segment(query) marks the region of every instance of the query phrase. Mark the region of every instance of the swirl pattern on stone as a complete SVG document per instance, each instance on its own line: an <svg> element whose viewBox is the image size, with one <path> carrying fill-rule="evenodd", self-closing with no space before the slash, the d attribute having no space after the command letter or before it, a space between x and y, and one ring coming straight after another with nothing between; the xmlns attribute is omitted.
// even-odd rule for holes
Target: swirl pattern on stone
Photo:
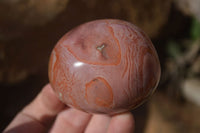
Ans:
<svg viewBox="0 0 200 133"><path fill-rule="evenodd" d="M103 20L98 20L86 23L79 26L70 31L61 38L53 50L50 58L49 67L49 78L52 86L61 101L68 105L87 112L94 113L103 113L112 114L124 112L134 108L146 100L150 96L151 96L158 84L160 77L160 63L155 49L149 38L136 26L126 21L110 19Z"/></svg>

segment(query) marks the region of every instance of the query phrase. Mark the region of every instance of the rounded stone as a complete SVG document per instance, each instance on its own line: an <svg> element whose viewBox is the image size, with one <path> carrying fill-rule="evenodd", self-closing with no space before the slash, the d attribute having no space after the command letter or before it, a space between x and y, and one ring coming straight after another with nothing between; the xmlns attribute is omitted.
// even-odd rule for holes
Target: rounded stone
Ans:
<svg viewBox="0 0 200 133"><path fill-rule="evenodd" d="M160 65L157 53L152 43L142 30L130 23L125 21L112 19L106 19L102 20L98 20L86 23L79 26L70 31L62 37L52 51L49 64L49 77L51 85L62 102L63 102L69 106L91 113L98 113L115 114L131 110L142 103L151 96L158 84L160 77Z"/></svg>

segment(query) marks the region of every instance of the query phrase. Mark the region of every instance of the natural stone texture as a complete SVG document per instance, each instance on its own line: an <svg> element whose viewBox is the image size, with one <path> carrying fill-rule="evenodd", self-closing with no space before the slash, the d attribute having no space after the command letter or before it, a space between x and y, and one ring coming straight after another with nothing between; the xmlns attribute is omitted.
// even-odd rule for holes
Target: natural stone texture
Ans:
<svg viewBox="0 0 200 133"><path fill-rule="evenodd" d="M49 64L49 79L52 86L60 100L69 106L92 113L102 113L113 114L125 112L133 109L148 99L154 92L158 84L160 77L160 73L161 73L159 60L155 48L146 34L140 29L134 25L125 21L114 19L103 19L101 20L92 21L81 25L65 34L57 43L52 52Z"/></svg>

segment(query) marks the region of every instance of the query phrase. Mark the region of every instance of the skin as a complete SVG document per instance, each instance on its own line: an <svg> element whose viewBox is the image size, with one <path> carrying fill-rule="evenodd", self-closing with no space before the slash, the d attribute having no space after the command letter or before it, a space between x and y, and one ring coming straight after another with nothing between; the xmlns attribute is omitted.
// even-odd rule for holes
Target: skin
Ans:
<svg viewBox="0 0 200 133"><path fill-rule="evenodd" d="M87 112L94 113L116 114L128 111L134 108L142 103L150 97L156 88L160 78L160 63L155 49L149 38L137 27L134 25L125 21L110 19L103 20L98 20L86 23L75 28L62 37L53 50L51 56L49 66L49 76L50 82L61 101L68 105Z"/></svg>
<svg viewBox="0 0 200 133"><path fill-rule="evenodd" d="M83 133L81 132L90 133L133 133L134 129L134 120L132 114L129 112L112 116L106 115L93 115L71 108L66 106L58 99L50 85L48 83L42 90L34 100L21 111L19 112L13 120L7 127L3 132L4 133L44 133L48 132L53 133Z"/></svg>

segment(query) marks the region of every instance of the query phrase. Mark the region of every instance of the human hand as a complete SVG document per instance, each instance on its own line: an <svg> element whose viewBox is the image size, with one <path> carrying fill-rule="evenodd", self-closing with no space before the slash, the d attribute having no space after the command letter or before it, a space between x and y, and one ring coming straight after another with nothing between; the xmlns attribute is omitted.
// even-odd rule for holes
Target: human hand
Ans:
<svg viewBox="0 0 200 133"><path fill-rule="evenodd" d="M96 114L97 115L92 115L75 109L67 107L57 98L50 85L48 83L42 90L34 100L21 111L17 115L4 131L3 133L43 133L47 132L54 133L83 133L81 132L90 133L133 133L134 129L134 119L131 113L120 114L112 116Z"/></svg>

